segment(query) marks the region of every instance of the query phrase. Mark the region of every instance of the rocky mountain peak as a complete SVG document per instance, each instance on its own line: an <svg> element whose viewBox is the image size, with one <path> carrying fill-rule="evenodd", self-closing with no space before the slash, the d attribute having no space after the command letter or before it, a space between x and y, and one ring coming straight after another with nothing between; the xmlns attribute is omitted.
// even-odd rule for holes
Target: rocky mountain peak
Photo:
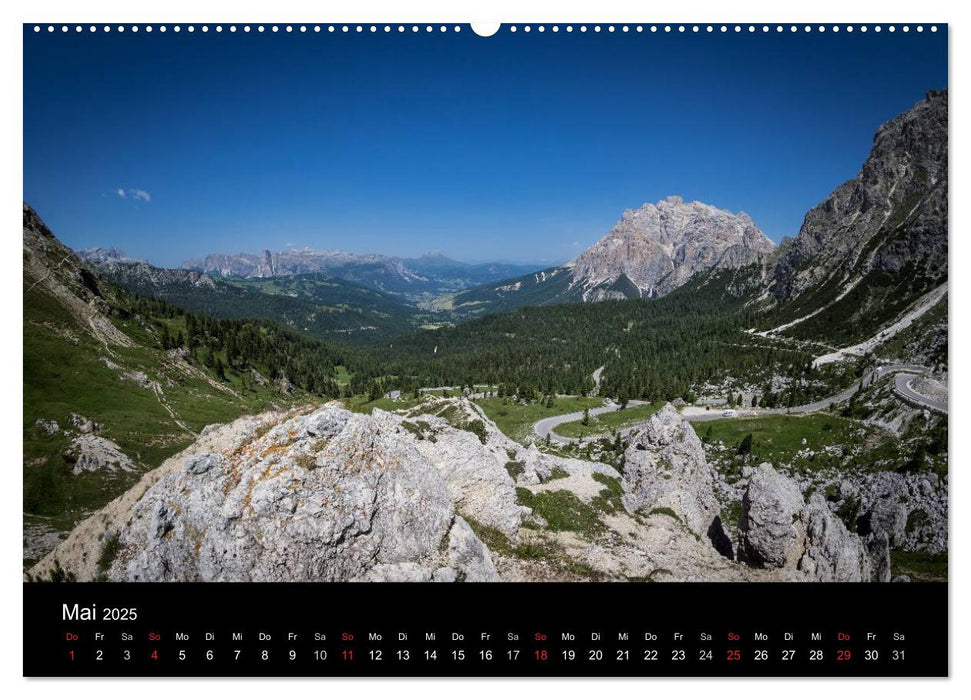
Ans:
<svg viewBox="0 0 971 700"><path fill-rule="evenodd" d="M261 262L257 269L255 276L260 277L272 277L274 274L274 266L273 257L271 253L268 249L264 249L261 256Z"/></svg>
<svg viewBox="0 0 971 700"><path fill-rule="evenodd" d="M439 250L431 250L420 255L419 260L431 262L443 262L454 263L455 261L449 258Z"/></svg>
<svg viewBox="0 0 971 700"><path fill-rule="evenodd" d="M113 247L106 248L100 247L93 247L85 249L77 250L74 253L82 260L89 263L98 264L123 263L135 263L144 262L144 260L129 257L124 250Z"/></svg>
<svg viewBox="0 0 971 700"><path fill-rule="evenodd" d="M687 203L679 196L670 196L656 204L645 203L639 208L626 210L607 235L578 257L573 264L574 283L585 287L584 300L593 301L617 295L608 289L625 278L645 297L661 296L682 285L698 272L725 267L735 268L750 264L772 251L774 245L745 213L734 213L697 201Z"/></svg>
<svg viewBox="0 0 971 700"><path fill-rule="evenodd" d="M779 257L772 286L773 292L778 299L791 298L824 283L833 289L852 284L872 271L895 274L908 264L915 273L938 277L947 265L948 93L944 90L928 92L924 100L880 126L875 135L870 154L857 176L836 188L827 199L807 213L798 236Z"/></svg>

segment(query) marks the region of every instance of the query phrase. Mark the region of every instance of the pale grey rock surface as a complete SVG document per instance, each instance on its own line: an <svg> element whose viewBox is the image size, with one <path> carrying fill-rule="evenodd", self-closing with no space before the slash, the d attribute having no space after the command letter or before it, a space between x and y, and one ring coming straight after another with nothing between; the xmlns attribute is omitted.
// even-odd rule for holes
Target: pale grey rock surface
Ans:
<svg viewBox="0 0 971 700"><path fill-rule="evenodd" d="M485 545L476 535L465 519L459 516L455 520L449 535L448 554L449 567L436 571L434 575L437 580L446 580L456 572L464 580L470 582L487 582L500 580L489 551Z"/></svg>
<svg viewBox="0 0 971 700"><path fill-rule="evenodd" d="M133 461L117 444L106 438L88 433L83 433L72 440L64 455L65 459L71 466L73 475L104 470L111 472L120 471L130 472L136 468Z"/></svg>
<svg viewBox="0 0 971 700"><path fill-rule="evenodd" d="M646 513L659 508L670 508L681 517L691 530L701 536L707 535L720 509L713 490L715 475L706 460L702 443L693 429L670 404L665 404L642 428L631 434L630 445L625 454L623 505L630 513L641 511Z"/></svg>
<svg viewBox="0 0 971 700"><path fill-rule="evenodd" d="M863 534L886 534L891 547L939 553L948 551L948 507L949 479L946 475L942 478L933 473L904 473L881 471L865 475L857 479L846 478L839 482L837 504L859 504L859 529Z"/></svg>
<svg viewBox="0 0 971 700"><path fill-rule="evenodd" d="M886 535L863 538L848 530L843 522L836 516L820 493L815 493L805 502L795 481L778 472L768 464L763 464L751 472L742 503L743 510L739 528L739 557L753 566L795 571L813 581L830 582L852 582L889 579L889 550Z"/></svg>
<svg viewBox="0 0 971 700"><path fill-rule="evenodd" d="M530 514L530 509L516 503L515 485L565 484L564 480L551 480L555 470L574 478L569 484L584 490L594 490L594 496L604 487L591 478L596 472L616 479L619 475L613 468L597 462L561 457L540 452L535 445L525 447L504 435L476 404L464 397L444 398L429 396L420 404L408 411L407 427L416 434L418 449L439 468L460 511L480 523L496 529L515 541L524 515ZM478 434L462 428L471 424L478 426Z"/></svg>
<svg viewBox="0 0 971 700"><path fill-rule="evenodd" d="M654 204L645 204L638 209L627 210L607 235L579 256L572 267L573 284L579 284L590 291L584 293L584 301L597 301L615 294L607 290L624 277L645 297L661 296L682 285L696 273L718 268L736 268L751 264L772 251L775 245L762 233L749 216L743 213L736 214L699 202L686 203L679 197L673 196Z"/></svg>
<svg viewBox="0 0 971 700"><path fill-rule="evenodd" d="M49 436L57 433L61 430L59 424L54 420L47 420L39 417L35 422L35 426Z"/></svg>
<svg viewBox="0 0 971 700"><path fill-rule="evenodd" d="M873 270L896 274L909 264L911 277L946 275L948 260L947 194L948 190L948 95L946 91L930 93L912 108L882 125L876 134L869 156L857 177L841 185L823 202L808 212L797 238L785 241L781 249L772 284L772 291L779 300L794 297L825 281L833 289Z"/></svg>
<svg viewBox="0 0 971 700"><path fill-rule="evenodd" d="M764 463L754 470L749 479L747 488L742 500L742 513L739 524L740 541L739 548L739 558L754 565L780 567L792 562L800 533L795 526L804 506L804 500L795 482L780 474L770 464Z"/></svg>
<svg viewBox="0 0 971 700"><path fill-rule="evenodd" d="M139 551L127 564L118 563L112 570L113 577L129 580L199 579L204 580L313 580L336 581L362 579L370 578L384 580L427 580L440 565L441 549L456 519L452 498L439 470L417 449L411 436L387 413L370 418L331 405L307 417L294 418L275 427L233 461L211 454L187 461L184 469L164 477L140 502L121 544ZM470 529L451 537L463 540L457 571L480 578L489 567L477 559L489 556L483 544L476 549Z"/></svg>
<svg viewBox="0 0 971 700"><path fill-rule="evenodd" d="M94 432L98 430L98 425L90 419L77 413L71 413L69 419L72 426L81 434L86 434Z"/></svg>
<svg viewBox="0 0 971 700"><path fill-rule="evenodd" d="M417 439L400 425L401 419L381 411L373 416L352 413L333 403L308 413L242 419L226 426L211 427L194 446L142 479L142 483L89 519L35 568L40 576L56 561L85 581L96 577L129 581L203 581L498 580L489 550L459 515L445 475L416 445ZM117 538L120 553L103 571L94 567L106 538ZM479 507L476 492L464 491L460 507Z"/></svg>
<svg viewBox="0 0 971 700"><path fill-rule="evenodd" d="M418 450L440 473L457 508L480 523L498 529L509 537L516 537L525 508L516 504L515 483L505 467L508 458L504 445L489 442L483 443L475 433L453 427L443 418L427 415L425 419L434 434L434 439L423 439L414 441ZM374 411L378 420L396 423L400 419L380 411ZM470 406L470 402L458 400Z"/></svg>
<svg viewBox="0 0 971 700"><path fill-rule="evenodd" d="M851 582L872 580L874 573L869 553L863 541L856 535L848 531L842 521L833 514L822 495L817 493L811 497L801 516L805 527L804 552L798 564L799 570L805 572L813 581L828 582Z"/></svg>

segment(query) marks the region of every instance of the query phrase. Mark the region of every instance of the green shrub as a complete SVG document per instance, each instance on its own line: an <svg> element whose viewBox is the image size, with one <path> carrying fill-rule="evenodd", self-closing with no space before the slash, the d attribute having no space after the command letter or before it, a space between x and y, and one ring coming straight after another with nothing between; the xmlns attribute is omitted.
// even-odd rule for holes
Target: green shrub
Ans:
<svg viewBox="0 0 971 700"><path fill-rule="evenodd" d="M486 427L483 421L479 419L475 419L458 425L457 428L474 433L479 439L482 444L486 444L487 440L487 434Z"/></svg>
<svg viewBox="0 0 971 700"><path fill-rule="evenodd" d="M913 532L928 524L930 519L926 512L922 509L915 509L908 514L906 525L906 531L908 534Z"/></svg>
<svg viewBox="0 0 971 700"><path fill-rule="evenodd" d="M601 534L607 529L593 507L584 503L573 493L565 490L545 491L534 493L524 488L517 488L518 499L521 504L529 507L546 521L549 531L570 531L590 537Z"/></svg>
<svg viewBox="0 0 971 700"><path fill-rule="evenodd" d="M103 578L121 550L120 536L116 533L112 533L106 537L102 543L99 557L96 563L97 578Z"/></svg>
<svg viewBox="0 0 971 700"><path fill-rule="evenodd" d="M508 461L505 465L505 469L514 480L524 472L524 463L519 461Z"/></svg>
<svg viewBox="0 0 971 700"><path fill-rule="evenodd" d="M618 512L623 512L624 508L622 503L623 489L620 478L613 477L600 473L593 473L593 479L599 483L603 484L606 488L600 491L598 495L592 499L591 504L593 507L607 514L614 514Z"/></svg>
<svg viewBox="0 0 971 700"><path fill-rule="evenodd" d="M680 523L684 524L682 520L677 514L674 510L669 507L656 507L649 512L649 516L656 515L664 515L669 517Z"/></svg>

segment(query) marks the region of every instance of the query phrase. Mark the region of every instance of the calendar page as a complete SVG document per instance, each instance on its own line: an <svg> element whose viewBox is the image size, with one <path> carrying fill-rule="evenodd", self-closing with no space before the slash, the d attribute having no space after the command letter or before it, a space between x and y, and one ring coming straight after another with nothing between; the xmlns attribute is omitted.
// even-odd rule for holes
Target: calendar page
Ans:
<svg viewBox="0 0 971 700"><path fill-rule="evenodd" d="M24 676L946 676L948 672L948 25L939 23L191 24L24 24L23 31L23 528Z"/></svg>

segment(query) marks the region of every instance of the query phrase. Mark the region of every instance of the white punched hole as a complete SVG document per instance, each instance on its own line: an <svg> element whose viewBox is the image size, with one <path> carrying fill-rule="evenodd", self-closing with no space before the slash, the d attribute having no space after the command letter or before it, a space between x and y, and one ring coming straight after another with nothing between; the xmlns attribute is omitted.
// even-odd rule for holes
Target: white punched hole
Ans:
<svg viewBox="0 0 971 700"><path fill-rule="evenodd" d="M501 24L499 23L472 23L471 26L472 31L478 36L483 37L490 37L494 35L499 31Z"/></svg>

